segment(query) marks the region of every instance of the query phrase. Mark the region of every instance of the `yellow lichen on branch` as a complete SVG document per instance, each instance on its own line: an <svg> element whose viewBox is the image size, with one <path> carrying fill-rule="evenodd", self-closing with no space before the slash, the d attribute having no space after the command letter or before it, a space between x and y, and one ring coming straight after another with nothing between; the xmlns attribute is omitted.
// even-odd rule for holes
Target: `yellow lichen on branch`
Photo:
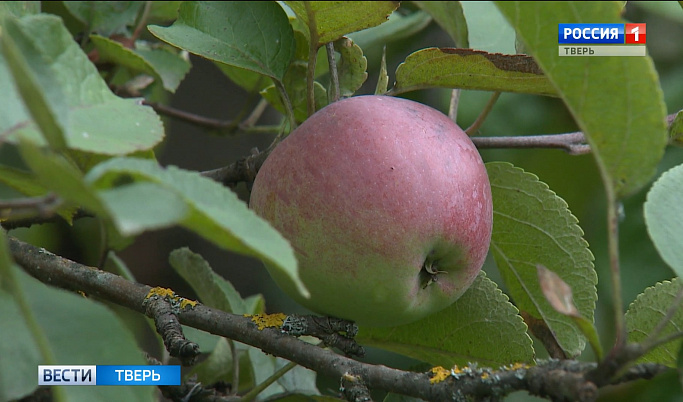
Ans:
<svg viewBox="0 0 683 402"><path fill-rule="evenodd" d="M171 289L159 287L155 287L150 290L145 298L147 300L151 298L157 297L162 298L166 300L173 306L177 306L181 310L182 310L188 307L193 308L197 305L197 301L190 300L183 297L179 296Z"/></svg>
<svg viewBox="0 0 683 402"><path fill-rule="evenodd" d="M430 376L430 384L435 384L444 381L451 373L451 371L442 367L443 366L436 366L438 367L433 367L430 371L431 375Z"/></svg>
<svg viewBox="0 0 683 402"><path fill-rule="evenodd" d="M262 330L267 327L275 327L279 328L283 325L285 318L286 320L287 315L282 313L278 313L274 314L257 314L253 315L245 314L244 317L250 317L252 321L257 324L259 330Z"/></svg>

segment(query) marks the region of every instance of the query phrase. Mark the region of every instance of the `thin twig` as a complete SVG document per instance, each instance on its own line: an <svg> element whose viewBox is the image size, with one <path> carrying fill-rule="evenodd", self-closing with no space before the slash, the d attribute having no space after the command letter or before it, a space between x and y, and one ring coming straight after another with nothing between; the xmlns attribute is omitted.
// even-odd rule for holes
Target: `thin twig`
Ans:
<svg viewBox="0 0 683 402"><path fill-rule="evenodd" d="M233 129L237 127L238 123L235 121L229 121L210 118L173 108L169 106L154 102L143 100L143 104L151 107L158 113L177 118L199 126L214 129Z"/></svg>
<svg viewBox="0 0 683 402"><path fill-rule="evenodd" d="M265 98L261 98L253 110L246 119L244 119L240 125L242 129L250 128L254 126L258 121L263 114L263 113L267 108L268 102Z"/></svg>
<svg viewBox="0 0 683 402"><path fill-rule="evenodd" d="M0 222L0 226L7 230L10 230L18 228L27 228L37 224L53 223L65 220L61 216L57 214L55 210L53 210L48 213L41 215L33 215L33 216L17 218L11 217L7 220ZM85 217L94 217L94 215L82 209L77 209L71 218L73 220L79 219Z"/></svg>
<svg viewBox="0 0 683 402"><path fill-rule="evenodd" d="M223 130L228 133L233 133L238 131L254 133L277 133L282 125L254 126L254 118L258 119L263 111L268 105L261 100L257 105L250 115L241 123L236 120L223 120L210 118L187 112L165 105L153 102L143 101L143 104L152 107L157 113L176 118L201 127L212 129Z"/></svg>
<svg viewBox="0 0 683 402"><path fill-rule="evenodd" d="M464 131L471 137L474 133L478 131L500 96L501 92L494 92L482 111L473 124Z"/></svg>
<svg viewBox="0 0 683 402"><path fill-rule="evenodd" d="M130 40L133 43L139 38L143 30L146 26L147 21L151 10L152 1L146 1L140 20L136 27Z"/></svg>
<svg viewBox="0 0 683 402"><path fill-rule="evenodd" d="M331 82L330 83L330 90L329 103L332 103L338 101L340 97L340 89L338 73L337 67L335 59L335 53L334 46L333 42L329 42L326 46L327 55Z"/></svg>
<svg viewBox="0 0 683 402"><path fill-rule="evenodd" d="M57 211L63 204L63 200L54 193L50 193L44 196L20 198L0 201L0 224L7 229L21 227L17 223L29 220L45 220L55 215Z"/></svg>
<svg viewBox="0 0 683 402"><path fill-rule="evenodd" d="M460 89L453 89L451 92L451 96L450 100L448 116L453 122L457 122L457 118L459 102L461 91Z"/></svg>
<svg viewBox="0 0 683 402"><path fill-rule="evenodd" d="M494 148L550 148L563 149L573 155L584 154L590 152L590 147L586 142L586 138L582 132L575 132L573 133L543 135L519 136L483 137L472 137L471 139L477 148L483 149Z"/></svg>
<svg viewBox="0 0 683 402"><path fill-rule="evenodd" d="M44 210L51 207L56 203L58 203L59 199L53 192L44 196L21 198L0 201L0 210L7 209L25 209Z"/></svg>

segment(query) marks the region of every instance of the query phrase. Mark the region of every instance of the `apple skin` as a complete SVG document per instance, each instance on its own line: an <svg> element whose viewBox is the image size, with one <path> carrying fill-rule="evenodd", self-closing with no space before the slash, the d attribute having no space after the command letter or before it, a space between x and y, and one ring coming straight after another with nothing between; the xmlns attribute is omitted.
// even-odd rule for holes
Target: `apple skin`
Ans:
<svg viewBox="0 0 683 402"><path fill-rule="evenodd" d="M293 245L299 264L299 273L311 296L305 298L286 275L273 267L267 267L275 282L293 299L317 313L351 320L365 326L394 326L409 323L441 310L455 302L469 287L481 269L489 248L493 221L490 183L481 156L465 132L439 111L414 101L386 96L356 96L336 102L318 111L296 129L273 150L256 176L250 199L251 208L275 227Z"/></svg>

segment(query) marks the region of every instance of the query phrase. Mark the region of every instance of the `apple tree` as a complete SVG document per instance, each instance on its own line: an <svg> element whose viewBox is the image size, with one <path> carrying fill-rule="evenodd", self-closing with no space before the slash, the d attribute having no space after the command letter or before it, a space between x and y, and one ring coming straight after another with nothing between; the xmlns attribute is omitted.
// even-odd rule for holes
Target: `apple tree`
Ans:
<svg viewBox="0 0 683 402"><path fill-rule="evenodd" d="M681 151L683 88L679 85L683 12L677 3L571 2L247 2L0 2L0 351L0 400L225 400L576 400L673 399L682 395L680 381L683 289L677 279L683 267L680 237L683 226ZM404 98L430 106L464 129L486 164L493 220L490 241L476 246L490 251L482 269L456 301L424 317L396 310L405 300L388 300L367 310L387 312L383 320L352 321L370 289L380 293L402 286L406 277L392 258L379 276L371 263L358 266L355 277L331 274L305 280L315 263L302 264L302 248L261 211L250 210L249 197L263 165L316 114L361 95ZM159 365L182 365L181 385L150 387L38 387L37 365ZM560 57L556 37L558 23L623 23L648 22L647 57ZM362 149L332 129L323 153L292 140L284 167L267 172L285 195L308 187L279 178L294 168L312 172L371 172L373 166L328 167ZM342 266L359 251L390 260L380 237L397 232L419 241L418 223L434 218L418 205L410 211L414 220L370 220L353 213L354 244L368 245L317 262ZM409 120L390 109L383 115L336 121L337 127L360 127L356 132L393 139ZM341 299L308 304L318 315L294 303L269 277L264 267L305 296L318 284L325 292L344 285ZM420 290L432 289L456 275L429 253L420 257ZM464 172L448 170L446 157L405 163L449 180ZM301 215L321 211L333 195L321 191L296 198ZM359 205L375 181L361 179L344 188ZM417 178L383 194L396 203L408 200L408 186L425 184ZM405 154L442 155L416 139ZM438 206L447 192L424 191L420 198ZM338 245L314 241L317 256ZM307 237L326 236L338 229L327 225ZM455 245L439 244L449 256ZM328 183L343 183L332 174Z"/></svg>

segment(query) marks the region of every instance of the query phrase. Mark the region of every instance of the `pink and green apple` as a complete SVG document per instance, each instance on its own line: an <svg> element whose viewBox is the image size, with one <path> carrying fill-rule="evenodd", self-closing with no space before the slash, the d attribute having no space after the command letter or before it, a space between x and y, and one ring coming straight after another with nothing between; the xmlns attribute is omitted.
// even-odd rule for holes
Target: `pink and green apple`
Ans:
<svg viewBox="0 0 683 402"><path fill-rule="evenodd" d="M480 155L466 133L439 111L413 101L385 96L358 96L336 102L315 113L277 146L264 163L254 182L250 202L251 209L268 221L291 242L299 263L299 273L311 296L305 298L286 274L268 266L270 274L283 291L304 306L318 313L350 320L369 326L391 326L409 323L444 309L458 299L470 286L481 269L489 247L492 227L492 205L490 183Z"/></svg>

